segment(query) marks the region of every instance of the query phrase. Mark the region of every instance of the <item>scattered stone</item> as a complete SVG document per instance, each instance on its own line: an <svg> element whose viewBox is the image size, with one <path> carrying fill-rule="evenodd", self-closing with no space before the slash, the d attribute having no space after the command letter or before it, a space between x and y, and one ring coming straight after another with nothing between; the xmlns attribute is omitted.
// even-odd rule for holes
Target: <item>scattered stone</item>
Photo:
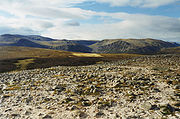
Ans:
<svg viewBox="0 0 180 119"><path fill-rule="evenodd" d="M149 102L146 102L140 106L145 110L147 110L151 109L151 104Z"/></svg>
<svg viewBox="0 0 180 119"><path fill-rule="evenodd" d="M178 85L174 88L176 89L180 89L180 85Z"/></svg>
<svg viewBox="0 0 180 119"><path fill-rule="evenodd" d="M154 90L157 94L157 92L161 92L158 88L154 88Z"/></svg>
<svg viewBox="0 0 180 119"><path fill-rule="evenodd" d="M170 115L175 113L175 108L173 107L169 104L167 104L167 105L163 107L162 113L165 115Z"/></svg>
<svg viewBox="0 0 180 119"><path fill-rule="evenodd" d="M103 116L105 116L105 114L104 113L100 111L101 112L96 113L95 117L98 118L99 118Z"/></svg>
<svg viewBox="0 0 180 119"><path fill-rule="evenodd" d="M180 119L179 99L180 95L179 91L180 67L180 55L149 55L147 56L142 56L131 59L131 58L124 60L108 63L85 66L61 66L49 68L28 70L18 71L14 72L0 73L0 118L4 119L9 118L15 118L19 119L30 118L41 118L46 119L57 118L61 119L86 118L114 118L131 119L136 118L141 119L152 118L153 119L166 118Z"/></svg>
<svg viewBox="0 0 180 119"><path fill-rule="evenodd" d="M79 110L79 108L78 107L73 105L71 108L72 112L74 110Z"/></svg>
<svg viewBox="0 0 180 119"><path fill-rule="evenodd" d="M27 112L26 110L25 115L30 115L32 113L28 111Z"/></svg>
<svg viewBox="0 0 180 119"><path fill-rule="evenodd" d="M82 119L84 119L88 117L88 116L85 112L79 111L78 114L79 112L78 116Z"/></svg>
<svg viewBox="0 0 180 119"><path fill-rule="evenodd" d="M176 103L175 106L180 107L180 103Z"/></svg>
<svg viewBox="0 0 180 119"><path fill-rule="evenodd" d="M5 110L5 112L12 111L12 110L13 109L9 108Z"/></svg>
<svg viewBox="0 0 180 119"><path fill-rule="evenodd" d="M53 118L49 115L45 115L42 119L51 119Z"/></svg>
<svg viewBox="0 0 180 119"><path fill-rule="evenodd" d="M20 114L11 114L11 116L16 117L21 117Z"/></svg>
<svg viewBox="0 0 180 119"><path fill-rule="evenodd" d="M65 90L65 89L67 89L60 85L58 85L53 88L53 89L59 92L59 93Z"/></svg>
<svg viewBox="0 0 180 119"><path fill-rule="evenodd" d="M156 105L152 105L150 109L151 110L160 110L160 108Z"/></svg>
<svg viewBox="0 0 180 119"><path fill-rule="evenodd" d="M26 103L28 104L34 99L32 98L34 97L30 96L26 99Z"/></svg>

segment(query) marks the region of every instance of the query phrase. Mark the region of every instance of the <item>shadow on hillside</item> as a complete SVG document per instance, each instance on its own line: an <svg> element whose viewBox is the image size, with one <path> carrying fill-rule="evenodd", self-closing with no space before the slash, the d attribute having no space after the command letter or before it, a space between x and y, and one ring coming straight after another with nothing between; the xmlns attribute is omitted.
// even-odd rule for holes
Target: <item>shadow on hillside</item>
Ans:
<svg viewBox="0 0 180 119"><path fill-rule="evenodd" d="M52 58L34 58L33 57L34 61L34 62L27 65L26 69L30 69L45 68L56 66L83 66L96 64L98 62L103 61L107 61L101 58L91 57L74 57L70 58L68 57L64 58L56 57ZM0 73L12 71L17 71L21 69L21 67L16 66L16 62L17 64L19 60L32 59L32 58L19 58L21 59L14 59L4 60L0 60Z"/></svg>

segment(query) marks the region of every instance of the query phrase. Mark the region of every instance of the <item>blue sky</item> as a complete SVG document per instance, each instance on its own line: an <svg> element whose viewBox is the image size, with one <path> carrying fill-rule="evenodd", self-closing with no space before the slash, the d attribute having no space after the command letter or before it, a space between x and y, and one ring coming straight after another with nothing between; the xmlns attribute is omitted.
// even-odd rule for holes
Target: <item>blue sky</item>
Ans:
<svg viewBox="0 0 180 119"><path fill-rule="evenodd" d="M148 38L161 39L167 41L171 41L180 42L180 0L23 0L0 0L0 34L21 34L25 35L30 34L36 34L50 37L60 39L65 39L99 40L111 38Z"/></svg>
<svg viewBox="0 0 180 119"><path fill-rule="evenodd" d="M176 2L169 4L157 7L147 8L136 7L126 6L111 6L107 3L99 3L92 1L88 2L81 3L76 5L75 7L80 8L87 10L92 10L98 12L112 12L110 13L117 12L125 12L133 14L139 13L144 14L155 15L159 15L173 17L179 18L180 16L180 2Z"/></svg>

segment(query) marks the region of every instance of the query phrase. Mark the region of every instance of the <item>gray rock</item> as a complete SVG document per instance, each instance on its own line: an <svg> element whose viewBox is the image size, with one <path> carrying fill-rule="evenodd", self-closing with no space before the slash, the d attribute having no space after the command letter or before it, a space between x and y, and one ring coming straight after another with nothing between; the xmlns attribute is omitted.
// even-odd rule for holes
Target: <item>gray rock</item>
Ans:
<svg viewBox="0 0 180 119"><path fill-rule="evenodd" d="M151 105L150 111L151 110L160 110L160 108L156 105Z"/></svg>
<svg viewBox="0 0 180 119"><path fill-rule="evenodd" d="M41 119L52 119L52 116L48 115L46 115Z"/></svg>
<svg viewBox="0 0 180 119"><path fill-rule="evenodd" d="M11 114L12 117L21 117L20 114Z"/></svg>
<svg viewBox="0 0 180 119"><path fill-rule="evenodd" d="M98 118L99 118L103 116L105 116L105 114L104 113L100 111L101 112L96 113L95 117Z"/></svg>
<svg viewBox="0 0 180 119"><path fill-rule="evenodd" d="M32 113L29 111L25 111L25 115L30 115Z"/></svg>
<svg viewBox="0 0 180 119"><path fill-rule="evenodd" d="M79 112L78 116L82 119L84 119L88 117L88 116L85 112L79 111L78 114Z"/></svg>

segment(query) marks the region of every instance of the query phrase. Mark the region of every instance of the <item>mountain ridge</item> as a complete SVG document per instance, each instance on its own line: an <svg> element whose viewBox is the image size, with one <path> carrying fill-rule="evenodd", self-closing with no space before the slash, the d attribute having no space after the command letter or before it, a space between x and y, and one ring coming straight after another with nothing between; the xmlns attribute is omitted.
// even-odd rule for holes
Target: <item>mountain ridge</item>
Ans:
<svg viewBox="0 0 180 119"><path fill-rule="evenodd" d="M0 46L20 46L29 47L44 48L58 50L62 50L76 52L83 52L87 53L91 52L91 48L87 47L87 46L76 43L69 40L59 40L46 37L35 35L19 35L5 34L0 36ZM24 39L24 43L23 41Z"/></svg>
<svg viewBox="0 0 180 119"><path fill-rule="evenodd" d="M45 48L58 50L62 50L74 52L82 52L91 53L89 52L98 53L121 53L140 54L153 54L157 53L161 50L167 48L176 47L180 46L180 44L179 44L175 42L168 42L166 41L149 38L143 39L132 39L134 38L126 39L105 39L100 41L96 40L73 40L59 39L61 40L41 36L37 35L22 35L14 34L16 35L10 34L3 34L5 35L0 35L0 46L19 46L30 47ZM23 43L23 39L25 40Z"/></svg>
<svg viewBox="0 0 180 119"><path fill-rule="evenodd" d="M163 48L165 48L176 47L180 45L178 44L172 43L160 40L152 39L149 38L145 39L106 39L94 44L90 46L93 50L93 52L100 53L125 53L142 54L151 54L155 53L159 51Z"/></svg>

